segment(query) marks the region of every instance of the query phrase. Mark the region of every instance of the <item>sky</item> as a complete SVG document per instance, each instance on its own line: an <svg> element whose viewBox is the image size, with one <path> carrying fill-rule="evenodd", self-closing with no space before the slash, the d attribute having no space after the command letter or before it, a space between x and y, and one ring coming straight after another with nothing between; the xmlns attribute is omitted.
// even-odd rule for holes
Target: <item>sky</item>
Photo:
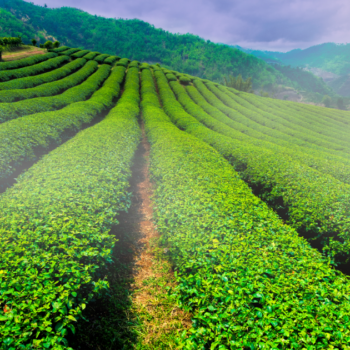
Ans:
<svg viewBox="0 0 350 350"><path fill-rule="evenodd" d="M207 40L259 50L278 51L285 52L297 48L305 48L326 42L348 43L350 35L350 2L342 0L197 0L73 0L31 0L35 4L42 5L46 3L49 8L65 6L75 7L90 13L106 17L130 19L137 18L174 33L189 33L197 35Z"/></svg>

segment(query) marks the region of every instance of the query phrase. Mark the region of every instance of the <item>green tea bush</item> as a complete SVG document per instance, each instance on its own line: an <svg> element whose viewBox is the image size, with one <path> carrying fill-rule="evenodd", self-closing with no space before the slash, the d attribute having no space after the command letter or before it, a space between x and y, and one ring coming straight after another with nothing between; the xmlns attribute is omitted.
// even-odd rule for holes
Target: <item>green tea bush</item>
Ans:
<svg viewBox="0 0 350 350"><path fill-rule="evenodd" d="M104 62L104 64L114 65L120 58L119 56L110 56L106 58Z"/></svg>
<svg viewBox="0 0 350 350"><path fill-rule="evenodd" d="M46 83L52 82L65 77L79 69L84 65L86 61L82 59L79 59L72 62L66 64L61 67L51 71L39 75L21 78L16 79L5 82L0 82L0 95L2 90L27 89ZM69 62L69 56L59 56L59 62L64 63Z"/></svg>
<svg viewBox="0 0 350 350"><path fill-rule="evenodd" d="M112 107L114 101L119 95L121 87L125 74L125 67L116 67L111 73L101 88L94 92L90 99L86 101L76 102L69 105L58 111L44 112L22 117L2 124L0 131L0 153L3 155L0 160L0 181L5 179L14 173L17 167L21 166L23 162L35 159L38 154L44 150L48 150L50 146L58 145L64 141L63 136L65 132L69 131L70 133L79 131L85 125L86 125L103 112Z"/></svg>
<svg viewBox="0 0 350 350"><path fill-rule="evenodd" d="M149 70L143 69L142 74L142 110L148 138L151 144L150 167L152 179L155 184L154 203L157 208L155 219L163 245L167 247L174 264L178 287L172 292L178 295L182 306L193 312L193 326L182 338L182 349L223 349L260 348L271 349L286 348L301 349L346 348L350 340L349 321L350 306L348 299L350 289L349 278L333 269L317 250L311 248L305 239L299 237L296 231L283 223L281 219L258 198L252 195L250 188L242 181L229 163L211 147L197 138L177 129L157 103L157 97ZM164 77L159 79L160 72L156 71L158 86L164 107L169 97L169 88ZM193 122L193 130L200 127L199 123L182 113L183 117ZM180 108L173 103L167 108L174 113Z"/></svg>
<svg viewBox="0 0 350 350"><path fill-rule="evenodd" d="M292 136L295 139L304 141L314 145L318 145L328 149L339 150L344 150L350 152L350 141L348 146L343 142L334 138L329 138L322 136L311 130L306 130L294 124L294 126L285 121L281 124L281 118L274 116L269 113L255 107L242 99L241 104L240 104L233 100L215 86L212 84L207 84L208 89L212 92L229 107L238 111L247 117L269 128L277 130L286 135ZM240 98L236 96L238 100Z"/></svg>
<svg viewBox="0 0 350 350"><path fill-rule="evenodd" d="M1 212L0 229L1 263L0 261L1 302L10 312L0 312L0 332L8 347L16 349L25 348L49 348L57 350L70 349L65 338L68 331L75 331L74 324L89 301L103 289L108 287L108 283L104 278L104 266L111 261L111 251L116 241L114 237L109 233L112 226L118 223L115 218L117 214L128 209L130 205L129 179L131 175L130 166L140 138L140 130L137 120L139 109L139 76L137 71L131 71L125 86L125 95L103 121L81 132L68 142L52 151L22 176L16 185L2 195L0 203ZM15 217L18 224L15 228L12 223Z"/></svg>
<svg viewBox="0 0 350 350"><path fill-rule="evenodd" d="M92 60L97 56L101 54L98 52L91 52L82 57L85 59L88 60Z"/></svg>
<svg viewBox="0 0 350 350"><path fill-rule="evenodd" d="M4 103L0 104L0 121L3 122L23 116L41 112L56 110L64 107L71 103L85 100L93 94L97 88L101 86L110 73L111 67L108 65L101 65L95 73L93 74L81 84L71 88L59 95L55 96L34 98L32 99L10 103ZM88 61L87 66L92 71L96 70L97 66L97 62L93 61Z"/></svg>
<svg viewBox="0 0 350 350"><path fill-rule="evenodd" d="M246 130L253 129L261 134L265 135L266 139L276 144L278 144L287 148L293 147L296 149L300 149L307 153L312 152L310 153L321 152L329 156L333 156L342 158L346 161L349 160L349 154L340 150L341 149L335 150L318 145L281 132L281 131L265 126L263 120L258 114L253 111L250 111L244 108L240 108L241 111L231 108L226 105L214 94L205 86L201 80L195 79L193 82L195 86L208 102L225 114L234 121L240 123ZM256 118L252 118L253 114ZM244 115L240 112L246 113Z"/></svg>
<svg viewBox="0 0 350 350"><path fill-rule="evenodd" d="M116 65L118 66L122 66L127 67L130 61L128 58L121 58L117 63Z"/></svg>
<svg viewBox="0 0 350 350"><path fill-rule="evenodd" d="M79 66L86 63L87 64L86 65L76 72L71 74L68 76L59 80L44 84L31 88L0 91L0 102L5 103L40 97L57 95L68 89L73 87L81 83L89 77L96 69L96 65L89 61L88 64L85 59L81 58L73 62L80 61L78 65ZM73 67L73 72L77 68Z"/></svg>
<svg viewBox="0 0 350 350"><path fill-rule="evenodd" d="M138 68L140 64L140 62L135 60L131 62L130 63L128 67L130 67L128 68L134 67Z"/></svg>
<svg viewBox="0 0 350 350"><path fill-rule="evenodd" d="M168 81L177 81L177 80L176 76L171 73L167 73L169 74L166 74L166 79L167 77Z"/></svg>
<svg viewBox="0 0 350 350"><path fill-rule="evenodd" d="M318 149L310 149L291 144L285 141L275 143L278 139L263 133L265 130L264 126L254 125L254 122L245 125L230 118L224 113L213 105L209 104L194 86L187 86L186 90L189 95L196 104L217 121L215 124L207 119L200 120L208 127L234 139L246 142L261 148L266 148L276 153L286 154L293 159L319 171L322 173L330 175L339 180L350 185L350 161L332 154L326 153ZM204 85L199 86L202 92L210 101L216 105L221 105L216 103L217 99L210 91L206 89ZM224 111L235 118L235 112L227 107L222 105ZM222 123L220 129L217 122Z"/></svg>
<svg viewBox="0 0 350 350"><path fill-rule="evenodd" d="M71 58L78 59L76 58L81 58L90 52L89 50L82 50L80 51L79 51L71 55Z"/></svg>
<svg viewBox="0 0 350 350"><path fill-rule="evenodd" d="M349 260L350 242L350 225L342 219L349 216L348 198L350 198L350 186L344 184L330 176L323 174L300 163L281 153L277 155L273 152L246 142L234 141L202 126L193 116L202 121L213 119L196 104L190 98L178 82L169 82L181 103L192 115L185 112L180 104L175 98L162 72L155 72L164 109L173 121L181 128L193 134L214 147L229 160L240 172L242 178L260 189L262 198L277 205L281 205L279 199L283 199L283 205L287 211L287 222L298 230L305 231L320 239L325 251L329 251L339 259L345 258ZM216 121L212 122L213 129L222 128Z"/></svg>
<svg viewBox="0 0 350 350"><path fill-rule="evenodd" d="M32 66L38 63L43 62L47 60L58 56L54 53L48 53L46 54L40 55L36 55L21 59L7 62L0 62L0 71L15 69L31 66ZM0 72L0 77L2 73L3 72Z"/></svg>
<svg viewBox="0 0 350 350"><path fill-rule="evenodd" d="M48 51L53 52L59 53L65 51L66 51L71 48L67 46L60 46L62 47L51 49Z"/></svg>
<svg viewBox="0 0 350 350"><path fill-rule="evenodd" d="M42 63L34 64L37 60L33 60L33 65L29 65L25 67L16 69L8 70L4 70L0 71L0 82L8 81L8 80L21 78L25 77L32 76L54 69L59 67L62 63L67 61L67 58L60 59L60 57L55 57L58 55L54 53L48 53L44 60L40 61Z"/></svg>
<svg viewBox="0 0 350 350"><path fill-rule="evenodd" d="M76 48L73 48L63 51L58 52L59 55L64 55L71 56L73 54L79 52L77 51L81 51L80 49Z"/></svg>
<svg viewBox="0 0 350 350"><path fill-rule="evenodd" d="M96 61L100 64L103 64L106 58L110 57L110 55L106 54L102 54L97 56L93 59Z"/></svg>
<svg viewBox="0 0 350 350"><path fill-rule="evenodd" d="M179 80L181 84L186 85L188 85L191 81L191 79L186 76L180 76Z"/></svg>

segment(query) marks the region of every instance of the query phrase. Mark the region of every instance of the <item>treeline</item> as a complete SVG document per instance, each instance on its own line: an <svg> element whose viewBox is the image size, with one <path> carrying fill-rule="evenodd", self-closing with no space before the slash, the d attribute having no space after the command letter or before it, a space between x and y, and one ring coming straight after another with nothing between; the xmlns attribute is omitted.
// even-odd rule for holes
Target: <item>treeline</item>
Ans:
<svg viewBox="0 0 350 350"><path fill-rule="evenodd" d="M157 62L172 69L216 81L221 82L224 76L241 74L244 79L252 77L253 87L263 87L278 84L290 85L289 79L262 60L237 49L233 49L225 45L216 44L190 34L181 35L171 33L153 26L145 22L138 20L109 19L92 15L76 9L66 7L57 9L51 9L34 5L20 0L0 0L0 6L15 15L18 19L26 18L26 26L30 26L29 33L45 31L56 38L64 45L72 47L80 47L86 49L153 63ZM22 36L30 41L32 34L28 35L23 32ZM37 35L39 44L46 42ZM27 32L27 27L23 27L23 31Z"/></svg>

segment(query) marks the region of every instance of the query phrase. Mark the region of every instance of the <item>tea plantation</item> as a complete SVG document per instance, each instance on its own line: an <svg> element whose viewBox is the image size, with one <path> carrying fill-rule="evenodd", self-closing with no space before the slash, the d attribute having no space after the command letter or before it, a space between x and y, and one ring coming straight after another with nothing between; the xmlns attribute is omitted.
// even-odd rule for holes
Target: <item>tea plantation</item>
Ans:
<svg viewBox="0 0 350 350"><path fill-rule="evenodd" d="M33 349L72 349L67 338L75 332L83 311L95 297L108 287L104 271L118 242L111 232L112 226L119 225L116 217L130 209L132 194L129 190L133 160L144 129L150 146L150 171L153 188L154 222L161 236L160 245L165 249L174 268L177 286L174 292L181 307L193 314L191 330L179 333L179 347L185 349L350 349L350 280L347 273L350 261L350 112L261 97L154 65L76 48L62 47L43 54L0 64L0 344L2 350Z"/></svg>

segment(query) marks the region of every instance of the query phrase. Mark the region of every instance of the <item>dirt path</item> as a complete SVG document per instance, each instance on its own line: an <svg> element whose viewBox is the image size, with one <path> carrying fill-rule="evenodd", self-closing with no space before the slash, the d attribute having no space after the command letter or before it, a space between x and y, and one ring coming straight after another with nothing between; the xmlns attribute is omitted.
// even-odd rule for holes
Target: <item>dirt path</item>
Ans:
<svg viewBox="0 0 350 350"><path fill-rule="evenodd" d="M152 221L153 213L151 200L152 192L152 187L149 175L149 158L150 146L145 135L143 124L141 122L142 132L142 140L135 155L129 191L133 193L132 203L128 213L121 214L117 219L119 224L114 227L112 232L118 240L115 246L113 254L114 262L108 269L107 274L110 285L109 293L88 305L84 315L90 322L79 322L76 335L69 340L70 346L77 350L82 349L112 350L129 349L147 350L164 349L176 349L179 333L191 326L191 319L189 314L179 309L175 300L169 295L168 290L176 287L172 269L162 249L158 248L157 241L159 235Z"/></svg>

